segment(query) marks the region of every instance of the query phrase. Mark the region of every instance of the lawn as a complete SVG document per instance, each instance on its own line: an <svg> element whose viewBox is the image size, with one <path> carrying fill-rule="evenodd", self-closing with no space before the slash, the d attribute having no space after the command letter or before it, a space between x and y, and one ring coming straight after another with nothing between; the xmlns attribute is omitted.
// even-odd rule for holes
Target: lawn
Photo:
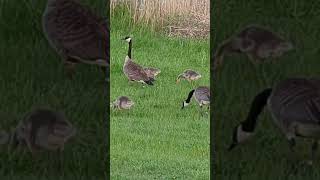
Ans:
<svg viewBox="0 0 320 180"><path fill-rule="evenodd" d="M105 179L106 173L106 130L105 126L106 116L107 98L105 94L106 85L102 83L104 79L100 69L93 66L79 65L75 78L72 81L66 78L61 61L57 54L50 47L42 33L41 26L41 14L44 9L46 1L17 1L5 0L0 2L0 85L0 98L1 102L0 109L0 117L1 119L0 128L7 130L17 125L18 121L22 119L25 113L35 107L44 106L49 106L55 109L64 111L68 118L78 128L78 135L65 147L62 173L58 168L57 153L41 153L37 159L33 159L28 152L23 154L11 153L7 153L7 146L0 146L0 175L1 179L46 179L50 177L54 179ZM99 13L105 15L106 5L104 1L86 1L85 4L89 5ZM22 2L28 2L29 6Z"/></svg>
<svg viewBox="0 0 320 180"><path fill-rule="evenodd" d="M210 19L214 25L212 35L214 39L213 50L217 47L217 44L245 25L253 23L267 26L271 28L293 42L297 49L281 57L277 63L269 64L254 65L244 56L231 56L226 58L222 70L215 74L213 87L215 92L212 110L214 115L213 119L214 127L214 136L213 141L215 148L216 165L215 173L217 179L243 179L247 180L254 179L277 179L281 180L286 179L320 179L319 166L320 168L319 155L313 167L307 167L300 164L310 156L310 141L301 139L297 141L296 151L293 155L289 153L290 151L286 139L274 125L269 112L265 110L260 116L256 131L256 136L249 142L229 152L227 150L232 138L233 128L246 118L251 103L255 95L262 90L275 84L281 80L290 77L314 77L319 76L319 61L320 33L316 28L320 21L319 17L320 13L319 9L320 5L319 1L291 1L287 0L283 1L238 1L234 0L230 1L217 1Z"/></svg>
<svg viewBox="0 0 320 180"><path fill-rule="evenodd" d="M209 116L200 117L198 105L194 102L181 111L182 101L187 98L188 93L195 87L183 80L179 85L175 83L176 78L184 69L191 68L201 73L203 77L194 86L209 85L209 40L202 40L175 38L166 37L163 33L150 30L147 25L133 24L127 11L119 7L111 17L111 97L112 101L123 95L129 96L135 103L134 107L127 111L111 111L111 178L136 180L151 179L209 179ZM143 87L138 83L130 85L122 71L122 67L129 45L120 39L128 35L133 36L133 60L142 65L160 68L162 72L158 75L154 86Z"/></svg>

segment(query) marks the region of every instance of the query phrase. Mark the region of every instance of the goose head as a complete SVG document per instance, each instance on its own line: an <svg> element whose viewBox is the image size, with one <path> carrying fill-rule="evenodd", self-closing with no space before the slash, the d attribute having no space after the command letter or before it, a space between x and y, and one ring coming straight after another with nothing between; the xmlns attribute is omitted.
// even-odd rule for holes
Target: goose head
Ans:
<svg viewBox="0 0 320 180"><path fill-rule="evenodd" d="M242 125L238 125L238 126L234 128L232 140L232 142L228 149L230 151L236 147L237 145L242 144L248 141L253 136L253 132L248 132L243 130Z"/></svg>
<svg viewBox="0 0 320 180"><path fill-rule="evenodd" d="M129 36L124 37L122 40L124 40L128 42L129 44L132 40L133 39Z"/></svg>

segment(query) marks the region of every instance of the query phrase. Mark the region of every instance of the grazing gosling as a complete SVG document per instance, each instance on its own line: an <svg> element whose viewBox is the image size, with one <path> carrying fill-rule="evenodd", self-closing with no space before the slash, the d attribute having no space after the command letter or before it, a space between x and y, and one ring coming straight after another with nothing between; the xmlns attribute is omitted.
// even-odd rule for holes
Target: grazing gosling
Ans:
<svg viewBox="0 0 320 180"><path fill-rule="evenodd" d="M126 96L121 96L117 99L111 104L114 109L124 110L131 109L131 108L134 104L134 102Z"/></svg>
<svg viewBox="0 0 320 180"><path fill-rule="evenodd" d="M290 149L292 150L296 143L296 137L310 138L314 140L311 147L311 159L307 162L311 165L315 157L315 152L318 147L318 141L320 137L320 79L291 78L279 82L274 88L268 88L256 95L253 101L249 112L245 121L241 122L240 125L236 126L233 133L233 141L229 148L230 151L239 144L243 143L250 139L254 134L258 117L266 104L273 118L274 123L278 126L288 141Z"/></svg>
<svg viewBox="0 0 320 180"><path fill-rule="evenodd" d="M151 67L145 67L144 70L147 74L148 77L155 79L156 76L161 73L161 70L157 68Z"/></svg>
<svg viewBox="0 0 320 180"><path fill-rule="evenodd" d="M179 83L181 79L184 79L188 81L189 82L190 82L200 79L202 77L201 74L200 74L197 72L193 70L189 69L188 69L183 72L184 73L179 74L176 80L176 83Z"/></svg>
<svg viewBox="0 0 320 180"><path fill-rule="evenodd" d="M82 5L76 0L48 0L44 12L43 11L42 24L44 33L52 48L54 48L64 61L65 68L69 77L73 77L75 66L76 64L81 63L97 65L104 68L103 71L109 76L109 33L108 24L106 20L92 12L89 8Z"/></svg>
<svg viewBox="0 0 320 180"><path fill-rule="evenodd" d="M221 66L223 61L224 55L229 55L235 53L243 53L247 55L251 61L255 64L263 62L268 58L276 58L281 56L285 53L293 49L293 45L289 42L279 35L263 27L256 25L249 25L237 33L221 43L218 47L214 56L214 65L213 69L215 70Z"/></svg>
<svg viewBox="0 0 320 180"><path fill-rule="evenodd" d="M123 67L123 71L125 75L129 80L130 81L134 81L144 83L142 84L152 85L155 80L154 78L148 76L147 72L146 72L142 66L136 63L131 59L132 39L131 37L126 37L122 40L126 40L128 42L129 46L128 53L126 57L125 56L125 61Z"/></svg>
<svg viewBox="0 0 320 180"><path fill-rule="evenodd" d="M205 86L201 86L197 88L190 91L187 98L182 104L182 109L187 106L188 106L190 102L192 97L196 100L200 107L201 108L205 105L207 105L209 110L210 98L210 91L209 87Z"/></svg>
<svg viewBox="0 0 320 180"><path fill-rule="evenodd" d="M31 112L27 115L20 121L15 129L10 133L1 130L0 137L1 144L7 144L12 145L14 149L18 146L27 146L30 152L34 155L41 150L47 150L52 151L59 150L61 153L64 149L64 145L71 138L76 134L76 130L70 122L66 118L61 112L56 112L49 109L44 108L40 108Z"/></svg>

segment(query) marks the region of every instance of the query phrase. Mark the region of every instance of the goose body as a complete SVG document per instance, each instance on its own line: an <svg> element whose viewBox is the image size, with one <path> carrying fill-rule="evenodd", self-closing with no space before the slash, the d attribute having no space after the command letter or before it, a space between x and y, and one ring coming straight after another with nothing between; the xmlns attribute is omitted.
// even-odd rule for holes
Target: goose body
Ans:
<svg viewBox="0 0 320 180"><path fill-rule="evenodd" d="M263 91L256 96L251 106L247 119L235 128L233 142L229 149L233 149L236 145L245 141L252 136L255 128L257 119L263 108L266 105L272 115L274 122L276 125L286 137L292 149L295 144L296 137L310 138L314 140L312 151L312 160L314 155L315 147L317 147L317 141L320 137L320 79L291 78L279 82L273 89L269 88Z"/></svg>
<svg viewBox="0 0 320 180"><path fill-rule="evenodd" d="M130 109L134 104L134 102L126 96L121 96L116 100L112 103L112 105L113 107L121 110L124 109Z"/></svg>
<svg viewBox="0 0 320 180"><path fill-rule="evenodd" d="M260 63L265 61L270 58L276 58L281 56L285 53L293 49L293 45L288 41L279 35L264 27L256 25L249 25L237 33L221 43L218 47L214 56L215 60L214 65L214 69L217 69L220 65L221 67L224 55L229 55L235 53L242 53L246 54L253 63Z"/></svg>
<svg viewBox="0 0 320 180"><path fill-rule="evenodd" d="M182 107L183 108L189 105L190 102L192 97L194 97L195 100L199 105L201 107L205 105L207 105L209 108L210 100L210 91L209 87L205 86L199 86L199 87L190 91L188 95L188 98L183 102Z"/></svg>
<svg viewBox="0 0 320 180"><path fill-rule="evenodd" d="M148 76L147 72L144 70L143 66L140 65L134 62L131 58L132 40L132 38L128 37L125 38L129 45L128 54L125 58L125 61L123 67L123 71L125 75L129 80L130 81L134 81L139 82L150 85L153 85L154 78Z"/></svg>
<svg viewBox="0 0 320 180"><path fill-rule="evenodd" d="M46 37L50 44L63 59L67 67L73 67L77 63L95 64L104 67L109 67L109 41L108 43L109 35L108 25L105 20L95 14L88 8L82 5L77 0L48 0L42 19L43 30Z"/></svg>
<svg viewBox="0 0 320 180"><path fill-rule="evenodd" d="M200 79L202 77L201 74L200 74L197 72L193 70L189 69L186 70L182 73L178 75L176 82L179 83L181 79L185 79L190 82L193 81Z"/></svg>
<svg viewBox="0 0 320 180"><path fill-rule="evenodd" d="M29 148L30 152L34 153L40 150L58 150L62 151L66 142L76 134L76 130L70 122L66 118L63 113L53 111L49 109L41 108L43 109L37 109L28 114L17 126L12 136L12 141L14 145L25 145Z"/></svg>

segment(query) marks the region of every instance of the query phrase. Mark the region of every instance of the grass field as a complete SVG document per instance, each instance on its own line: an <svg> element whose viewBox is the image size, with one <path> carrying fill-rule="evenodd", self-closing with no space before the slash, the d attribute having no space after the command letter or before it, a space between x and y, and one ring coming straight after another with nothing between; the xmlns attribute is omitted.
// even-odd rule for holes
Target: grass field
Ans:
<svg viewBox="0 0 320 180"><path fill-rule="evenodd" d="M292 40L297 49L280 58L278 62L273 64L264 64L256 66L252 65L245 56L232 56L225 59L222 71L216 74L213 87L215 92L213 107L214 136L216 164L215 174L217 179L243 179L247 180L254 179L277 179L281 180L288 179L292 180L297 179L320 179L319 166L320 168L319 155L313 168L300 165L302 161L309 157L310 151L310 141L304 140L297 140L296 154L290 155L287 141L277 128L273 124L270 114L266 111L261 114L256 131L256 136L249 142L245 145L239 147L230 152L226 150L231 142L233 128L246 118L251 103L255 95L263 89L273 85L283 79L290 77L314 77L319 76L320 34L316 27L320 22L319 17L320 13L319 9L320 5L319 1L312 1L308 2L300 1L291 1L287 0L281 1L264 2L251 0L247 1L218 1L214 5L214 9L211 18L213 26L212 38L216 37L213 47L217 47L217 43L223 40L243 26L252 23L264 25L271 27L274 31L278 32L288 39Z"/></svg>
<svg viewBox="0 0 320 180"><path fill-rule="evenodd" d="M198 105L194 102L184 110L180 110L182 102L193 87L184 81L177 85L175 82L177 75L187 68L191 68L200 72L203 77L195 85L209 85L209 45L208 40L171 39L159 33L150 31L144 25L133 25L126 10L119 7L111 18L111 101L122 95L128 96L136 103L130 111L111 111L111 179L135 179L139 180L148 179L209 179L209 117L200 117L198 110ZM126 42L119 40L128 35L133 35L133 58L138 63L147 66L159 67L162 71L158 76L154 86L144 88L139 84L129 85L128 81L122 72L122 68L128 47Z"/></svg>
<svg viewBox="0 0 320 180"><path fill-rule="evenodd" d="M102 83L104 79L100 69L92 66L79 65L75 78L73 81L66 79L61 61L57 55L49 46L41 31L41 14L45 6L46 1L17 1L5 0L0 2L0 78L0 99L1 103L0 108L0 129L8 129L16 125L26 112L37 106L49 106L56 109L63 110L72 123L78 128L78 133L73 141L66 145L64 153L63 172L59 171L57 158L55 153L43 153L36 160L32 159L29 153L21 154L8 154L5 146L0 146L0 175L1 179L46 179L50 178L55 179L105 179L106 171L106 136L105 126L107 99L105 96L105 85ZM106 5L104 1L88 1L84 2L103 15ZM30 2L29 7L22 2Z"/></svg>

